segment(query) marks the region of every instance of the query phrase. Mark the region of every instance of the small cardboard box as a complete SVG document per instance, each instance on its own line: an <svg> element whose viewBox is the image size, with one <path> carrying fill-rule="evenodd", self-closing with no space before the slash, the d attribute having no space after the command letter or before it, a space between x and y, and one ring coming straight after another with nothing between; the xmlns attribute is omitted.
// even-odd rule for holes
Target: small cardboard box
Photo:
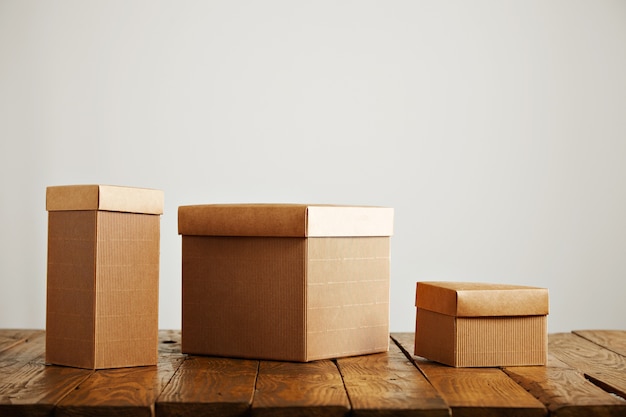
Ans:
<svg viewBox="0 0 626 417"><path fill-rule="evenodd" d="M46 323L46 363L93 369L150 365L157 364L159 255L160 237L160 216L163 210L163 191L100 185L48 186L46 196L48 219L47 308Z"/></svg>
<svg viewBox="0 0 626 417"><path fill-rule="evenodd" d="M388 350L390 243L393 226L393 208L279 204L250 204L246 205L215 205L181 206L178 213L179 232L182 236L182 273L183 277L182 322L182 349L184 353L300 362L380 352Z"/></svg>
<svg viewBox="0 0 626 417"><path fill-rule="evenodd" d="M503 366L545 365L547 358L547 317L549 305L547 289L523 286L479 283L444 282L418 282L416 292L417 315L416 320L415 355L456 367L480 367Z"/></svg>

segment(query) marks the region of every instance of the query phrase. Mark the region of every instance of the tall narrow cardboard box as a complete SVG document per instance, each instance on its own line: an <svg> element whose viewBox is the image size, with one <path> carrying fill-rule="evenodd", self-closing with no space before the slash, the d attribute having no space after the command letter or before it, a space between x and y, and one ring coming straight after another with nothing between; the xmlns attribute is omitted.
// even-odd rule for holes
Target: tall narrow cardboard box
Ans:
<svg viewBox="0 0 626 417"><path fill-rule="evenodd" d="M149 365L155 365L157 361L159 256L160 238L160 215L163 211L163 192L158 190L99 185L48 186L46 196L48 219L47 312L46 321L46 362L53 364L95 369Z"/></svg>
<svg viewBox="0 0 626 417"><path fill-rule="evenodd" d="M182 236L183 309L182 348L184 353L304 362L312 360L380 352L388 350L390 238L393 224L393 208L275 204L252 204L248 205L204 205L179 207L179 232Z"/></svg>
<svg viewBox="0 0 626 417"><path fill-rule="evenodd" d="M547 289L535 287L517 285L465 282L418 282L416 290L416 304L417 308L415 346L415 355L456 367L473 367L545 365L547 360L547 317L549 306Z"/></svg>

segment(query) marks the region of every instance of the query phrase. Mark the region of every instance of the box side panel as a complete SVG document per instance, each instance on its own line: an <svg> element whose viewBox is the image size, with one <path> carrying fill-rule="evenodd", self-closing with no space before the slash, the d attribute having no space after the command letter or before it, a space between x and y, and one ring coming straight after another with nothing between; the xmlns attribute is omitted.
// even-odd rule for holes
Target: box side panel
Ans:
<svg viewBox="0 0 626 417"><path fill-rule="evenodd" d="M457 366L467 367L545 365L547 358L547 316L516 316L512 317L457 318Z"/></svg>
<svg viewBox="0 0 626 417"><path fill-rule="evenodd" d="M182 236L183 299L182 348L184 353L237 357L299 361L305 360L304 335L304 259L306 244L305 238L212 237Z"/></svg>
<svg viewBox="0 0 626 417"><path fill-rule="evenodd" d="M436 313L429 310L418 308L416 318L416 324L414 354L438 362L454 366L456 362L455 357L455 317Z"/></svg>
<svg viewBox="0 0 626 417"><path fill-rule="evenodd" d="M111 212L101 211L98 215L98 227L96 277L96 368L105 368L148 365L157 364L158 320L159 254L160 236L160 216L154 215Z"/></svg>
<svg viewBox="0 0 626 417"><path fill-rule="evenodd" d="M49 212L48 233L46 332L46 362L54 364L90 368L94 367L94 314L95 290L94 286L95 274L96 211L72 211L70 212Z"/></svg>
<svg viewBox="0 0 626 417"><path fill-rule="evenodd" d="M388 350L389 332L389 287L390 241L389 237L326 237L326 238L308 238L307 291L307 360L357 355Z"/></svg>

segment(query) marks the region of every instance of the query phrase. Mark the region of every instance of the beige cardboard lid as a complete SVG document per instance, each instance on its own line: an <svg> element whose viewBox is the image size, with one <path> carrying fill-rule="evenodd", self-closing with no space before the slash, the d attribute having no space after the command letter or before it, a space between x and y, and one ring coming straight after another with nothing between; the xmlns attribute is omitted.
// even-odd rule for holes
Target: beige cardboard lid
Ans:
<svg viewBox="0 0 626 417"><path fill-rule="evenodd" d="M416 307L451 316L466 317L504 316L547 315L549 310L548 290L544 288L515 285L468 282L418 282L416 290Z"/></svg>
<svg viewBox="0 0 626 417"><path fill-rule="evenodd" d="M178 233L183 235L222 236L302 237L365 236L391 236L393 232L393 208L383 207L292 204L209 204L206 205L180 206L178 210Z"/></svg>
<svg viewBox="0 0 626 417"><path fill-rule="evenodd" d="M151 189L104 185L65 185L47 187L46 194L46 211L55 211L94 210L150 214L163 214L164 198L163 191Z"/></svg>

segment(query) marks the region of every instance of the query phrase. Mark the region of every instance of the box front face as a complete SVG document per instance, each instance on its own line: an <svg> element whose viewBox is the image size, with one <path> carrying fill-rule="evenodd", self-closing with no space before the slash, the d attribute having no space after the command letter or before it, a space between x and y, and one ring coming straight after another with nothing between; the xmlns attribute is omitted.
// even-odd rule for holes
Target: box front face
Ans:
<svg viewBox="0 0 626 417"><path fill-rule="evenodd" d="M302 238L214 237L182 235L183 310L182 337L182 348L184 353L269 359L302 361L305 357L305 260L306 240Z"/></svg>
<svg viewBox="0 0 626 417"><path fill-rule="evenodd" d="M389 343L389 287L390 239L386 237L324 237L326 238L308 238L307 284L307 359L312 360L355 355L386 351Z"/></svg>
<svg viewBox="0 0 626 417"><path fill-rule="evenodd" d="M103 368L148 365L154 365L157 361L158 327L158 309L160 217L155 215L110 212L100 211L98 215L96 264L96 334L96 367Z"/></svg>
<svg viewBox="0 0 626 417"><path fill-rule="evenodd" d="M457 318L456 366L516 366L545 365L547 352L547 316L513 316L511 317L497 317Z"/></svg>
<svg viewBox="0 0 626 417"><path fill-rule="evenodd" d="M90 368L94 367L95 279L96 224L96 211L69 211L67 212L50 212L48 226L47 304L46 327L46 361L55 364Z"/></svg>
<svg viewBox="0 0 626 417"><path fill-rule="evenodd" d="M547 316L493 317L455 317L441 314L418 308L416 324L415 354L434 361L457 367L482 367L542 365L546 364L547 346Z"/></svg>

